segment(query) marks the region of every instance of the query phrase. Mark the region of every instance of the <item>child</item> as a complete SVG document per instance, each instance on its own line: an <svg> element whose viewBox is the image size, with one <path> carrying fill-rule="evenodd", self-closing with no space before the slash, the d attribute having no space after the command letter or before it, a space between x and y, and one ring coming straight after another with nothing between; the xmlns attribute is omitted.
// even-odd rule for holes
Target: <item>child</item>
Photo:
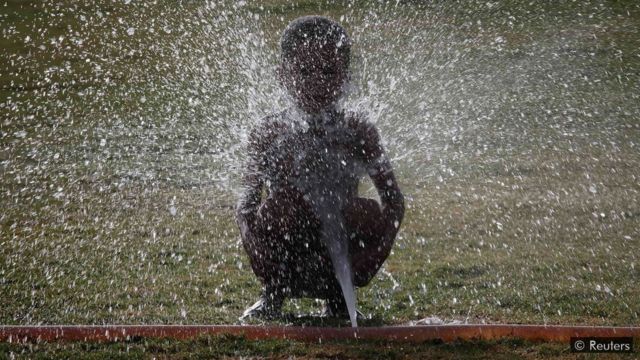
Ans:
<svg viewBox="0 0 640 360"><path fill-rule="evenodd" d="M337 233L347 246L355 287L362 287L369 283L389 254L404 214L404 202L375 127L358 114L346 113L338 109L336 104L349 77L350 42L346 32L338 23L321 16L307 16L293 20L284 31L281 41L281 63L278 73L280 81L293 98L296 107L268 117L249 135L249 160L244 179L245 190L236 213L244 248L248 255L253 270L263 284L263 291L258 302L246 310L243 317L278 317L286 297L310 297L326 299L325 316L344 316L348 314L323 235ZM367 174L371 177L380 196L381 206L377 201L358 197L358 179Z"/></svg>

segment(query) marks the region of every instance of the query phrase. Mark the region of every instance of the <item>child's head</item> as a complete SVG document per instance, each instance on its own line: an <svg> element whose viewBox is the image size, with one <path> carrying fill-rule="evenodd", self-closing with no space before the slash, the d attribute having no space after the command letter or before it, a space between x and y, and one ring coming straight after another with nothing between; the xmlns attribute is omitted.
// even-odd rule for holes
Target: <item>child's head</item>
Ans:
<svg viewBox="0 0 640 360"><path fill-rule="evenodd" d="M342 89L349 76L348 71L350 59L350 42L346 31L336 22L325 17L317 16L305 16L292 21L285 30L281 39L281 67L279 72L281 81L301 108L310 112L316 112L331 106L342 94Z"/></svg>

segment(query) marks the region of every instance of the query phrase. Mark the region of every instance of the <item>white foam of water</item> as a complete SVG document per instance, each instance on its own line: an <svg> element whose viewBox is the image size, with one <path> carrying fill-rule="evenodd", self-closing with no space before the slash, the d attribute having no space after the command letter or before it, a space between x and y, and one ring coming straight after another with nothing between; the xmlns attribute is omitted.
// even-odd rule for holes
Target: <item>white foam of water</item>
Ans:
<svg viewBox="0 0 640 360"><path fill-rule="evenodd" d="M353 274L349 258L347 239L343 231L340 231L343 217L339 216L338 217L330 216L334 218L324 222L323 227L323 240L329 251L336 277L340 285L345 302L347 306L352 327L357 327L356 308L356 296L353 284Z"/></svg>

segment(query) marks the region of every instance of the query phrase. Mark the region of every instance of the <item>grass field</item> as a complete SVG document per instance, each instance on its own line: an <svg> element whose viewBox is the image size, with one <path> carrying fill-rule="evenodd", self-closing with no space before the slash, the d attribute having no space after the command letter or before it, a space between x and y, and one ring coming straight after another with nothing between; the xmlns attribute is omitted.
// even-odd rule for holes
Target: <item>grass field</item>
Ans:
<svg viewBox="0 0 640 360"><path fill-rule="evenodd" d="M548 358L573 358L566 345L554 344L533 344L525 342L509 340L498 342L460 342L456 343L392 344L373 342L331 342L320 344L311 344L283 341L247 341L241 338L227 337L219 337L211 338L205 337L191 341L149 340L127 343L97 344L78 343L64 344L34 344L28 345L0 344L0 353L17 358L57 358L64 359L77 357L81 353L83 358L99 359L136 358L235 358L256 356L274 358L324 358L361 359L384 358L388 359L411 358L452 359L464 358L469 359L525 359ZM619 355L609 356L601 354L582 358L626 358Z"/></svg>
<svg viewBox="0 0 640 360"><path fill-rule="evenodd" d="M425 8L407 1L395 7L361 0L349 6L332 2L250 2L238 12L255 20L245 27L195 3L127 7L123 4L8 1L0 11L3 30L0 82L0 324L183 324L236 323L243 309L255 300L260 289L241 247L232 212L235 201L242 137L233 133L251 125L250 119L271 111L269 102L275 83L259 83L262 73L250 65L273 66L278 31L290 19L305 13L320 13L343 19L357 41L354 78L362 87L350 103L373 108L373 117L385 139L408 203L406 217L391 257L371 284L358 292L360 310L369 317L361 325L405 324L430 316L471 323L503 323L633 325L640 324L640 194L640 33L640 10L635 2L591 1L539 6L508 1L451 6L437 1ZM235 338L206 338L191 342L146 341L109 345L63 344L0 345L0 354L64 358L75 353L104 358L136 356L191 357L193 349L210 356L393 357L570 357L567 344L543 345L517 342L434 344L406 347L377 343L335 343L310 346L286 341L250 342ZM343 326L347 324L312 317L321 307L314 299L288 301L282 323ZM262 30L265 43L246 47L206 39L252 40ZM210 18L220 19L220 25L205 31ZM205 56L213 51L221 51L215 60ZM232 24L241 30L225 33Z"/></svg>

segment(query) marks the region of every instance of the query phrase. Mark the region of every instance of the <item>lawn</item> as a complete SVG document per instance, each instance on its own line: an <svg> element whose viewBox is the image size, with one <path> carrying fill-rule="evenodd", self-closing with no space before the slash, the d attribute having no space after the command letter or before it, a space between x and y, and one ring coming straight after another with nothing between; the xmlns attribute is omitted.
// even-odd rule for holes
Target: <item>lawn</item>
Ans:
<svg viewBox="0 0 640 360"><path fill-rule="evenodd" d="M564 2L522 5L512 1L472 2L457 7L448 2L323 2L249 2L245 5L160 1L156 4L11 1L0 5L3 33L0 78L0 324L234 324L244 308L256 300L260 287L243 252L233 215L246 131L256 120L281 106L284 101L273 78L278 34L289 20L306 13L326 14L343 22L354 38L354 90L346 105L367 111L382 134L407 200L406 216L391 256L369 286L358 290L359 309L368 317L361 325L398 325L433 316L469 323L520 323L630 326L640 324L640 194L640 51L640 7L633 2ZM251 342L236 338L205 338L188 342L146 340L117 344L0 344L0 353L63 358L75 353L98 357L189 357L194 348L205 355L218 356L393 357L570 357L567 344L542 345L510 341L491 343L425 344L414 347L376 343L339 343L307 345L284 341ZM319 319L320 302L300 298L286 303L287 317L273 323L341 326L347 323ZM369 184L364 183L362 194L374 196Z"/></svg>
<svg viewBox="0 0 640 360"><path fill-rule="evenodd" d="M297 358L329 358L360 359L383 358L391 359L412 358L451 359L457 358L482 359L523 359L548 358L573 358L566 345L554 344L534 344L518 341L508 340L497 342L475 342L407 344L392 344L380 342L331 342L320 344L311 344L286 341L250 341L234 337L205 337L190 341L156 340L142 340L133 342L104 344L80 343L36 344L23 345L13 344L0 344L0 357L4 353L6 358L30 358L65 359L77 357L96 359L139 358L177 359L186 358L238 358L242 357ZM596 358L603 358L602 353Z"/></svg>

